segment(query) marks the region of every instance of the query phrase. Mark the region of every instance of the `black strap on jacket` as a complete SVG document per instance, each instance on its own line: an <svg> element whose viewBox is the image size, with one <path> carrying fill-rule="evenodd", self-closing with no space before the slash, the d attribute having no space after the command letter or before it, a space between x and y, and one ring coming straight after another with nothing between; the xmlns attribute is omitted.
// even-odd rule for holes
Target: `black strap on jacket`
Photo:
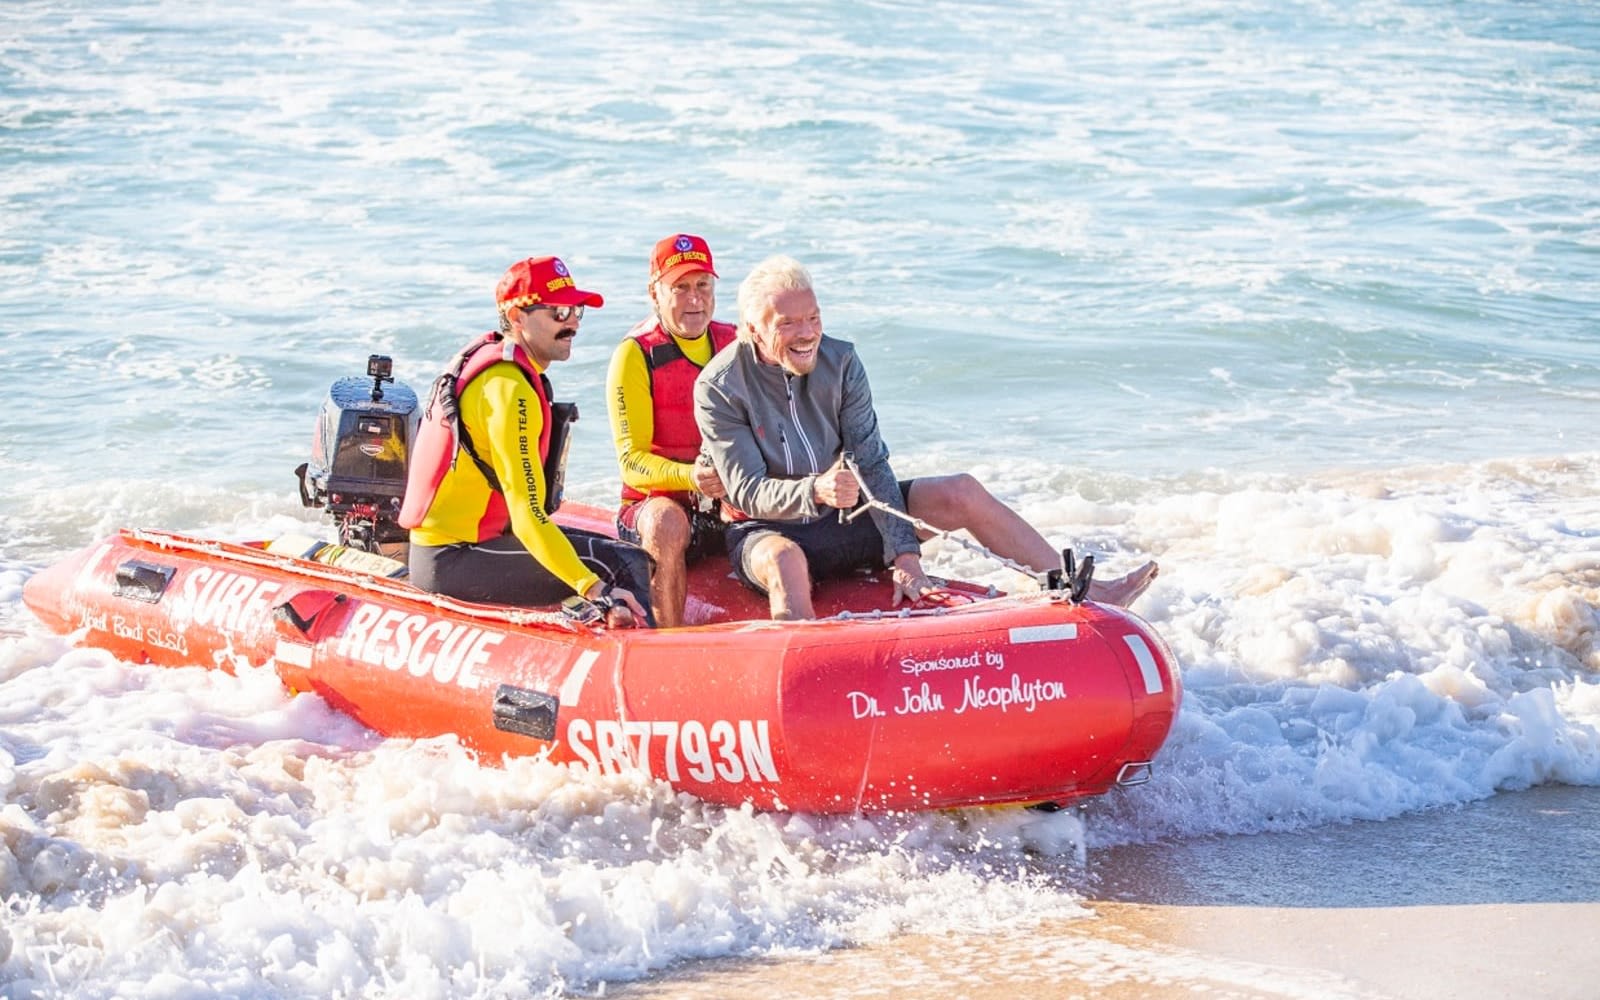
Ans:
<svg viewBox="0 0 1600 1000"><path fill-rule="evenodd" d="M458 380L472 350L457 354L454 364L437 378L433 387L433 398L441 408L444 416L454 427L459 444L476 466L492 490L503 495L505 491L494 470L481 456L460 414ZM549 402L551 425L547 452L542 463L547 487L543 505L546 515L554 514L561 504L563 496L566 459L570 444L570 425L578 420L578 409L575 403ZM549 401L553 392L550 380L541 372L539 376L542 398Z"/></svg>

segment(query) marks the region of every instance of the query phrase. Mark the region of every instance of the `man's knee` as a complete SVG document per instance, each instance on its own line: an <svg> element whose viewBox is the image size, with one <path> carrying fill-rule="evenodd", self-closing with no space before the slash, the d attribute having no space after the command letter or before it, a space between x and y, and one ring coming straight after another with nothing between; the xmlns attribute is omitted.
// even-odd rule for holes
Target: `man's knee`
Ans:
<svg viewBox="0 0 1600 1000"><path fill-rule="evenodd" d="M748 558L748 570L753 579L769 592L789 581L808 579L809 569L805 553L793 540L780 535L769 535L758 540L750 552Z"/></svg>
<svg viewBox="0 0 1600 1000"><path fill-rule="evenodd" d="M943 520L952 522L954 527L994 501L981 482L967 472L941 476L914 479L906 499L908 512L936 524Z"/></svg>
<svg viewBox="0 0 1600 1000"><path fill-rule="evenodd" d="M691 527L687 514L679 504L664 498L652 498L645 501L635 522L642 546L662 557L681 557L688 547L691 537Z"/></svg>

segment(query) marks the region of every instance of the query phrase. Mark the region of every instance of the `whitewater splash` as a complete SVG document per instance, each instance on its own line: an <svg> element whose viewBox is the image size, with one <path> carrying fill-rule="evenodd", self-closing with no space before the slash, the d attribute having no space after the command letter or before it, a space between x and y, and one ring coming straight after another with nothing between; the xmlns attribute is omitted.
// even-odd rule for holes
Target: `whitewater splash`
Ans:
<svg viewBox="0 0 1600 1000"><path fill-rule="evenodd" d="M713 809L633 774L599 775L529 760L483 768L450 741L380 741L312 696L285 693L269 673L140 668L41 634L12 605L0 651L0 878L6 889L9 982L78 984L82 995L160 996L159 975L144 994L118 988L160 969L233 993L259 974L281 994L517 996L591 987L693 957L793 953L923 930L972 928L1085 913L1076 883L1085 851L1170 837L1303 828L1356 818L1377 820L1547 782L1600 785L1600 501L1590 493L1600 462L1595 456L1294 480L1269 477L1145 483L1136 494L1088 505L1076 491L1011 497L1049 535L1098 548L1107 563L1156 555L1164 572L1135 608L1154 623L1184 663L1187 701L1150 782L1053 816L1019 810L837 819ZM1020 582L951 544L934 548L929 564L956 577L985 573L1002 588ZM1034 485L1072 474L1024 464L1007 469Z"/></svg>
<svg viewBox="0 0 1600 1000"><path fill-rule="evenodd" d="M1092 4L729 5L688 17L639 5L556 4L531 21L450 5L278 4L213 16L198 4L16 3L4 56L0 363L18 389L0 449L0 985L9 996L538 996L641 975L681 959L822 949L918 927L976 929L1079 914L1077 854L1173 837L1381 819L1546 781L1596 785L1596 372L1596 17L1588 3ZM607 294L555 382L571 399L600 401L608 349L643 314L647 246L682 227L710 237L729 285L767 253L791 252L814 268L830 331L857 341L901 476L969 470L1109 575L1153 556L1163 574L1138 603L1184 662L1188 699L1151 782L1073 812L820 822L711 810L624 777L477 765L447 744L385 743L262 675L138 668L39 634L18 600L28 574L125 524L251 539L312 530L291 492L321 394L372 351L394 356L399 377L422 387L459 342L492 323L492 278L521 255L557 251ZM589 419L573 449L572 495L597 503L615 497L615 459ZM1011 589L1020 581L946 545L930 565Z"/></svg>

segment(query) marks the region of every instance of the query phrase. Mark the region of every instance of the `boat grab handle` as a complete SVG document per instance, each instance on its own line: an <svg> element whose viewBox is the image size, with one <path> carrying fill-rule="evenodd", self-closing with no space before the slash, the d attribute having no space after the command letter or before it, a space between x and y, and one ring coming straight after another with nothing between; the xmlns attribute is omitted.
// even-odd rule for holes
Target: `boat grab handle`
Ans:
<svg viewBox="0 0 1600 1000"><path fill-rule="evenodd" d="M496 729L516 733L540 740L551 741L555 739L557 714L559 707L558 699L551 695L501 683L496 691L493 703L493 724Z"/></svg>

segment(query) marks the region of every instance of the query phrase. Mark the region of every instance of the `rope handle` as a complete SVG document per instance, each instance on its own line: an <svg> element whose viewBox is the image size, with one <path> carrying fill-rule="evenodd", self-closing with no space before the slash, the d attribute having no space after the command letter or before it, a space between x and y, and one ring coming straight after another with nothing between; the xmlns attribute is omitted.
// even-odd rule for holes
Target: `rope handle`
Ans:
<svg viewBox="0 0 1600 1000"><path fill-rule="evenodd" d="M840 521L846 524L870 510L876 510L905 521L935 537L945 539L998 563L1035 581L1042 589L1050 591L1066 591L1073 604L1085 601L1093 577L1094 559L1092 555L1085 556L1081 563L1076 563L1071 548L1062 550L1062 566L1044 573L994 552L980 544L934 526L876 498L867 485L850 450L841 453L841 462L855 477L865 501L850 511L840 510Z"/></svg>

